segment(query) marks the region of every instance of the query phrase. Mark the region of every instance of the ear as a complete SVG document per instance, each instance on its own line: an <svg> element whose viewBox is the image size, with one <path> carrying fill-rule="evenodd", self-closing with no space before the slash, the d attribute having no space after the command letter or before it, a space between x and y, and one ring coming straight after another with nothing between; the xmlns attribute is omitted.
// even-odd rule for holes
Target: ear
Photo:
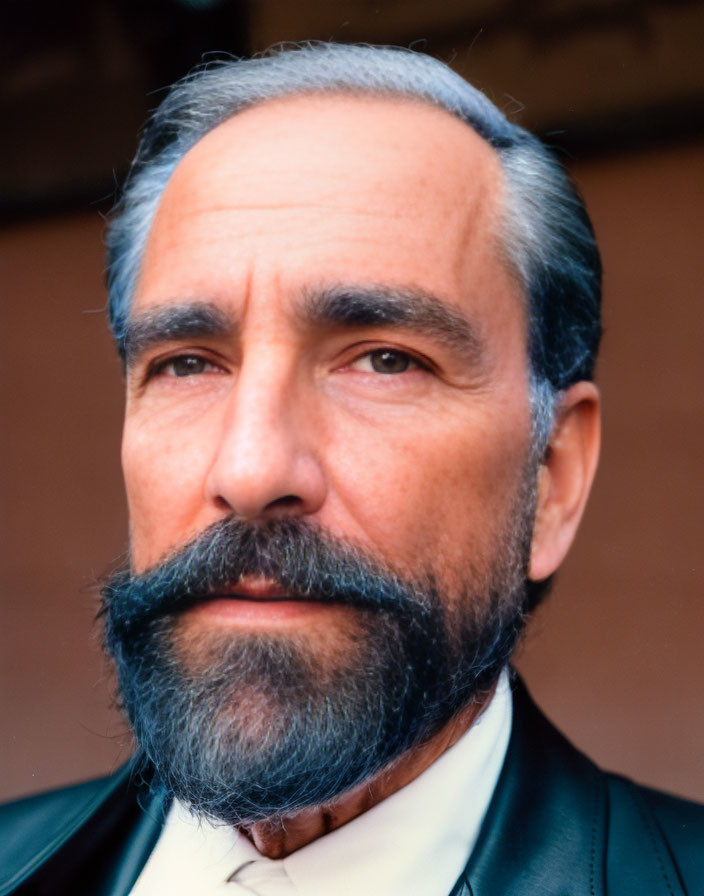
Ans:
<svg viewBox="0 0 704 896"><path fill-rule="evenodd" d="M534 581L540 581L552 575L562 562L572 543L584 510L596 470L600 446L600 404L599 393L594 383L583 381L572 386L563 393L557 408L556 419L545 456L541 463L538 476L538 492L529 571L529 578Z"/></svg>

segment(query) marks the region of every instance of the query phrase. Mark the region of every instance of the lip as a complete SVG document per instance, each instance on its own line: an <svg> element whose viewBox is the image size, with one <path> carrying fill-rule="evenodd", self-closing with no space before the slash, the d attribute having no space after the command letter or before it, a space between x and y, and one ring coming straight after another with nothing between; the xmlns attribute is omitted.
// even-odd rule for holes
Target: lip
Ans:
<svg viewBox="0 0 704 896"><path fill-rule="evenodd" d="M245 577L239 580L230 590L214 593L187 611L186 616L212 624L232 627L255 628L277 627L315 620L327 614L340 611L340 606L304 598L287 591L278 584L268 580Z"/></svg>
<svg viewBox="0 0 704 896"><path fill-rule="evenodd" d="M239 579L233 588L224 592L213 594L213 598L268 601L293 600L298 599L297 596L287 591L274 581L256 577L245 576Z"/></svg>

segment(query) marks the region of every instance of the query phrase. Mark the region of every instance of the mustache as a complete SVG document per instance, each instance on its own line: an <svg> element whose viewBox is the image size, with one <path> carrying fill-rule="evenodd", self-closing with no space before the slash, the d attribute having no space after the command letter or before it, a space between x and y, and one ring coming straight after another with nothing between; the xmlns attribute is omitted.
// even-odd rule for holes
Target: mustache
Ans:
<svg viewBox="0 0 704 896"><path fill-rule="evenodd" d="M232 589L241 577L254 576L269 579L291 594L291 598L344 604L367 610L382 610L418 617L432 612L433 583L409 583L359 546L331 536L313 524L296 519L273 520L263 524L249 523L236 518L228 518L215 523L146 571L135 575L129 563L108 575L101 588L102 604L98 615L106 618L107 638L127 637L156 618L180 612Z"/></svg>

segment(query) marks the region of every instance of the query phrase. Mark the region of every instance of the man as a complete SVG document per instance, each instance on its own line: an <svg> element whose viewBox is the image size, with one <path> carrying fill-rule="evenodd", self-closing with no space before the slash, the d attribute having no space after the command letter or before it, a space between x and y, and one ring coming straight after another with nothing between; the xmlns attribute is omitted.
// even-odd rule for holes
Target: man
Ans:
<svg viewBox="0 0 704 896"><path fill-rule="evenodd" d="M585 209L561 170L536 139L510 123L480 94L434 59L401 50L317 45L202 71L173 88L146 132L109 235L111 324L125 363L127 391L123 462L130 514L130 565L109 578L104 589L105 639L140 750L131 764L110 778L14 804L3 811L3 893L159 893L569 894L703 892L702 809L601 773L549 726L505 669L524 623L574 539L597 464L600 402L592 378L599 337L599 258Z"/></svg>

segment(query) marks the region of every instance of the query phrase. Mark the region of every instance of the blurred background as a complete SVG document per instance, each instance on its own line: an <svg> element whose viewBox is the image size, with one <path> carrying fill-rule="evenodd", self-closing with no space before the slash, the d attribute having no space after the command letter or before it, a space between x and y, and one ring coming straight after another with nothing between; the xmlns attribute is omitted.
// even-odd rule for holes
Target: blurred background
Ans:
<svg viewBox="0 0 704 896"><path fill-rule="evenodd" d="M205 58L262 51L275 42L316 38L415 46L450 63L515 120L539 132L569 167L586 198L602 248L605 268L605 338L598 378L604 397L605 434L602 466L579 539L521 650L517 663L542 707L574 742L602 764L677 793L704 799L704 568L703 563L704 351L704 3L689 0L410 0L107 0L5 0L0 11L0 330L3 531L0 541L0 799L112 770L130 754L130 737L114 705L112 674L100 651L95 579L125 552L126 522L119 463L122 388L120 371L104 324L103 221L135 148L138 129L169 83Z"/></svg>

